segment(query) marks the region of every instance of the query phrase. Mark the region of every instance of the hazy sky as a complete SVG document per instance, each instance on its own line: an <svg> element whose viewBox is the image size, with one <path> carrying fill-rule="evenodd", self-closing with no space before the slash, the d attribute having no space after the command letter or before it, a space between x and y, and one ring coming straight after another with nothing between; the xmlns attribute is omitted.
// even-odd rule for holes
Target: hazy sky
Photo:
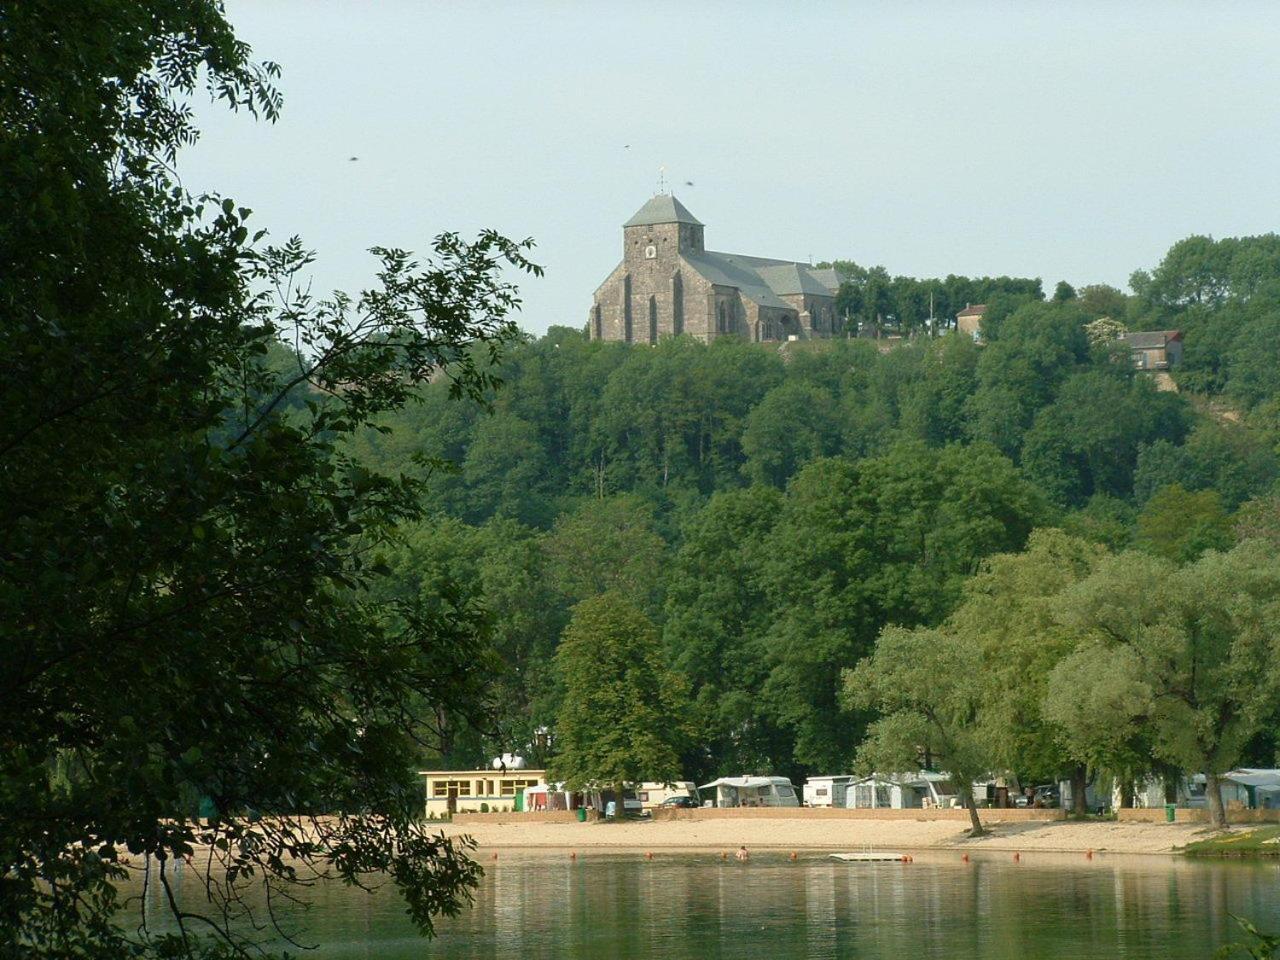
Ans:
<svg viewBox="0 0 1280 960"><path fill-rule="evenodd" d="M319 253L316 286L358 290L373 273L367 248L376 244L424 250L435 233L491 227L516 238L533 236L546 278L524 280L522 327L539 333L550 324L584 325L593 291L621 257L621 225L656 189L660 164L676 194L706 226L709 248L779 258L848 259L913 276L1004 274L1124 285L1133 268L1153 265L1173 241L1194 232L1225 236L1272 231L1280 219L1280 4L1083 3L701 3L294 2L231 0L229 16L259 57L281 63L285 111L276 126L202 109L205 135L179 166L188 187L231 194L280 240L296 232Z"/></svg>

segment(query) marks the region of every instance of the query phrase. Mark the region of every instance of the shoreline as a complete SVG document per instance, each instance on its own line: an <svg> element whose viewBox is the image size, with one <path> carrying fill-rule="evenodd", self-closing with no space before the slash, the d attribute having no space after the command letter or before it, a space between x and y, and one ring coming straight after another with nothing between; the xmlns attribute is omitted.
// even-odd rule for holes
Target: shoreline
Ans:
<svg viewBox="0 0 1280 960"><path fill-rule="evenodd" d="M1175 856L1188 844L1217 834L1205 824L1164 824L1100 821L995 822L986 825L990 834L977 838L967 837L967 825L952 821L865 820L840 822L757 818L738 820L631 821L623 823L495 823L441 824L441 828L448 837L468 836L476 842L478 850L645 851L721 851L739 848L779 851L849 851L862 850L986 852L1077 854L1126 854ZM1246 824L1228 830L1248 830Z"/></svg>

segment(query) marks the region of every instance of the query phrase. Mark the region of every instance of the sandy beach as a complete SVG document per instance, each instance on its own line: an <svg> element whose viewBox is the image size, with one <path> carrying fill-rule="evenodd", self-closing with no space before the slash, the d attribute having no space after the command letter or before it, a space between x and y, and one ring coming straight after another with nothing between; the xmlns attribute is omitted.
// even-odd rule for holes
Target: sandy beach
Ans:
<svg viewBox="0 0 1280 960"><path fill-rule="evenodd" d="M482 849L558 849L725 850L744 845L751 849L832 850L892 849L897 850L959 849L1002 851L1083 852L1168 855L1190 842L1212 834L1205 824L1187 824L1096 822L1003 822L990 824L991 835L976 839L967 837L964 823L954 821L876 820L841 821L756 818L740 820L689 820L664 822L588 823L487 823L443 826L449 835L470 835Z"/></svg>

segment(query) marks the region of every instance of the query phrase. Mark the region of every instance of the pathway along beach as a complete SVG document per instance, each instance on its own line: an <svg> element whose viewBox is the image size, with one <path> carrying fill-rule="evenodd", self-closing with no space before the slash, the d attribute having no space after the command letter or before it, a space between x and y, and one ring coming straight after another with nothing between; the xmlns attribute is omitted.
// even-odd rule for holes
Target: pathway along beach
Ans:
<svg viewBox="0 0 1280 960"><path fill-rule="evenodd" d="M867 847L909 850L946 849L1079 853L1172 854L1189 843L1215 834L1206 823L1175 824L1103 821L995 822L985 825L992 833L982 838L969 839L965 823L957 821L894 820L772 819L767 818L568 823L522 822L513 818L497 822L472 822L440 825L449 836L469 835L483 850L557 848L568 850L625 849L653 851L688 850L735 850L742 844L749 849L816 850L859 850ZM1233 829L1252 829L1257 826L1242 825Z"/></svg>

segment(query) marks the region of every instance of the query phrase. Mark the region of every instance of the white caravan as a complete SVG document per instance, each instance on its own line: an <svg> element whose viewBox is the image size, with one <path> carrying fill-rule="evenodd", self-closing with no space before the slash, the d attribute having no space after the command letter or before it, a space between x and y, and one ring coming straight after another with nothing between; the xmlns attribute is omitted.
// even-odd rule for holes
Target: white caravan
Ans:
<svg viewBox="0 0 1280 960"><path fill-rule="evenodd" d="M785 777L767 776L743 776L739 777L723 777L699 787L699 791L713 791L714 800L706 803L719 807L799 807L799 802L791 781Z"/></svg>
<svg viewBox="0 0 1280 960"><path fill-rule="evenodd" d="M847 787L858 778L851 775L814 776L809 778L803 786L803 804L810 807L845 807Z"/></svg>

